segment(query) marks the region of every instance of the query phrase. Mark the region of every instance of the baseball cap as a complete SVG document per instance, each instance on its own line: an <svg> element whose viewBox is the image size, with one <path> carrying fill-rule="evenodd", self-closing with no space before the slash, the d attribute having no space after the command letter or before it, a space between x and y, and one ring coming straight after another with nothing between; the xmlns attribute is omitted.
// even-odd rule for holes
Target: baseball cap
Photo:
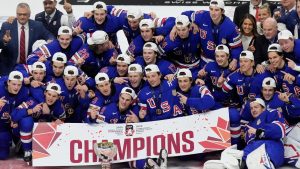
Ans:
<svg viewBox="0 0 300 169"><path fill-rule="evenodd" d="M121 91L121 94L126 93L124 94L129 94L132 98L133 99L137 98L136 97L136 94L134 90L132 88L128 87L124 87Z"/></svg>
<svg viewBox="0 0 300 169"><path fill-rule="evenodd" d="M14 80L23 81L23 76L21 72L17 71L12 71L9 75L8 80Z"/></svg>
<svg viewBox="0 0 300 169"><path fill-rule="evenodd" d="M96 84L99 84L105 81L109 81L109 78L107 74L105 73L99 72L101 73L99 73L95 76L95 80Z"/></svg>
<svg viewBox="0 0 300 169"><path fill-rule="evenodd" d="M249 59L254 61L254 56L252 52L248 51L242 51L240 55L240 60L242 58Z"/></svg>
<svg viewBox="0 0 300 169"><path fill-rule="evenodd" d="M260 98L254 98L256 99L251 102L252 103L257 103L264 107L266 107L264 100L263 100Z"/></svg>
<svg viewBox="0 0 300 169"><path fill-rule="evenodd" d="M79 72L78 74L78 70L77 67L70 65L68 66L66 66L64 70L64 76L78 76Z"/></svg>
<svg viewBox="0 0 300 169"><path fill-rule="evenodd" d="M282 30L282 31L278 33L278 40L283 39L287 40L288 39L294 39L294 37L292 33L288 30Z"/></svg>
<svg viewBox="0 0 300 169"><path fill-rule="evenodd" d="M127 17L129 20L140 19L143 15L142 11L139 9L129 9L127 12Z"/></svg>
<svg viewBox="0 0 300 169"><path fill-rule="evenodd" d="M125 54L119 54L116 60L117 63L125 63L129 65L131 62L130 56L129 56Z"/></svg>
<svg viewBox="0 0 300 169"><path fill-rule="evenodd" d="M67 58L65 54L61 52L58 52L54 54L52 60L54 62L66 63L67 62Z"/></svg>
<svg viewBox="0 0 300 169"><path fill-rule="evenodd" d="M143 49L143 50L146 49L150 49L156 51L154 52L158 52L158 48L156 44L152 42L148 42L144 44Z"/></svg>
<svg viewBox="0 0 300 169"><path fill-rule="evenodd" d="M154 28L154 24L152 20L150 19L142 19L139 24L139 28L141 29L146 28L146 29L150 29Z"/></svg>
<svg viewBox="0 0 300 169"><path fill-rule="evenodd" d="M270 77L266 77L266 79L265 77L262 83L262 87L271 87L276 88L276 84L274 79Z"/></svg>
<svg viewBox="0 0 300 169"><path fill-rule="evenodd" d="M151 73L154 72L160 72L160 71L157 65L153 64L150 64L146 66L145 69L145 74Z"/></svg>
<svg viewBox="0 0 300 169"><path fill-rule="evenodd" d="M93 11L96 10L102 9L106 11L107 11L107 6L104 2L98 1L99 2L95 2L93 5Z"/></svg>
<svg viewBox="0 0 300 169"><path fill-rule="evenodd" d="M128 69L128 73L143 73L143 72L142 68L140 64L133 64L129 65Z"/></svg>
<svg viewBox="0 0 300 169"><path fill-rule="evenodd" d="M189 18L185 15L180 15L178 16L177 16L175 21L176 25L176 27L187 27L190 23Z"/></svg>
<svg viewBox="0 0 300 169"><path fill-rule="evenodd" d="M217 7L223 9L224 9L224 5L225 7L224 2L223 0L211 0L210 2L210 6L209 4L210 8L212 6Z"/></svg>
<svg viewBox="0 0 300 169"><path fill-rule="evenodd" d="M225 45L224 45L220 44L222 45L218 45L215 50L215 52L226 52L224 53L229 54L229 48Z"/></svg>
<svg viewBox="0 0 300 169"><path fill-rule="evenodd" d="M189 77L192 77L192 74L190 70L185 68L181 68L183 69L179 69L179 71L177 73L177 78L187 77L191 78Z"/></svg>
<svg viewBox="0 0 300 169"><path fill-rule="evenodd" d="M34 51L38 49L40 47L48 43L44 40L42 39L40 40L36 40L32 46L32 51Z"/></svg>
<svg viewBox="0 0 300 169"><path fill-rule="evenodd" d="M37 61L37 62L34 63L31 68L32 71L38 70L42 71L46 71L46 67L44 63L42 62Z"/></svg>
<svg viewBox="0 0 300 169"><path fill-rule="evenodd" d="M70 28L67 26L61 26L58 31L58 35L68 35L72 36L72 32L71 28Z"/></svg>
<svg viewBox="0 0 300 169"><path fill-rule="evenodd" d="M101 44L102 44L108 41L109 39L108 35L105 31L97 30L99 31L95 31L92 35L93 36L89 37L87 41L88 45Z"/></svg>
<svg viewBox="0 0 300 169"><path fill-rule="evenodd" d="M61 94L62 90L61 92L61 87L56 83L49 83L46 88L46 91L52 91L58 93L56 94Z"/></svg>
<svg viewBox="0 0 300 169"><path fill-rule="evenodd" d="M282 49L280 45L275 43L274 43L270 45L269 44L268 51L269 52L280 52L281 54L282 50Z"/></svg>

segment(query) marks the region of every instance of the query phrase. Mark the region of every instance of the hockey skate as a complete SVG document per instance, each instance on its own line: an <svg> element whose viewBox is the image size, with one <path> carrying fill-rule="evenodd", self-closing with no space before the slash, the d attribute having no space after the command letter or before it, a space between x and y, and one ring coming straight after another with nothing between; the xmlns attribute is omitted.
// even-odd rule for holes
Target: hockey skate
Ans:
<svg viewBox="0 0 300 169"><path fill-rule="evenodd" d="M157 162L156 162L150 158L146 159L146 165L145 169L167 169L167 160L168 154L166 149L161 149L160 154L157 160Z"/></svg>
<svg viewBox="0 0 300 169"><path fill-rule="evenodd" d="M24 151L24 155L23 160L29 165L31 165L32 159L32 151Z"/></svg>

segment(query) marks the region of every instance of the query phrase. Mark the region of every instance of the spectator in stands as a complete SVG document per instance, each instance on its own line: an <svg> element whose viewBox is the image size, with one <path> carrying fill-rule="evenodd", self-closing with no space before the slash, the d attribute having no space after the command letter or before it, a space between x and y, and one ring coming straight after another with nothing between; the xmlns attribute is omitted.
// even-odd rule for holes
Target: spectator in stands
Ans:
<svg viewBox="0 0 300 169"><path fill-rule="evenodd" d="M12 71L16 63L24 64L26 61L27 55L31 53L33 43L37 40L43 39L46 40L51 40L55 38L40 22L34 21L29 19L31 11L29 5L26 3L18 3L16 11L17 17L13 20L12 24L6 22L2 24L1 32L0 37L0 47L2 50L0 60L0 75L7 75L11 71Z"/></svg>
<svg viewBox="0 0 300 169"><path fill-rule="evenodd" d="M58 33L58 29L62 26L67 26L71 28L72 28L73 23L76 21L74 16L73 14L72 5L65 0L64 1L64 5L63 7L67 13L67 15L65 15L60 11L56 8L57 2L57 0L43 0L44 10L44 11L39 13L35 15L35 20L38 21L42 22L46 29L47 29L56 37Z"/></svg>
<svg viewBox="0 0 300 169"><path fill-rule="evenodd" d="M253 15L249 14L245 14L243 19L242 20L240 25L239 26L242 37L243 50L248 50L252 52L256 51L255 50L254 45L255 40L257 37L258 36L257 29L256 21Z"/></svg>
<svg viewBox="0 0 300 169"><path fill-rule="evenodd" d="M271 10L268 4L267 3L263 4L263 5L259 7L258 14L258 19L256 20L257 24L257 32L261 35L263 35L263 31L262 24L267 18L271 17Z"/></svg>
<svg viewBox="0 0 300 169"><path fill-rule="evenodd" d="M244 15L248 13L254 16L256 19L257 21L259 18L259 9L262 5L266 3L266 0L250 0L250 2L248 2L239 6L238 5L235 9L234 15L234 19L233 20L236 25L240 25L243 17L244 17ZM272 4L270 4L270 8L272 12L276 7L276 5Z"/></svg>

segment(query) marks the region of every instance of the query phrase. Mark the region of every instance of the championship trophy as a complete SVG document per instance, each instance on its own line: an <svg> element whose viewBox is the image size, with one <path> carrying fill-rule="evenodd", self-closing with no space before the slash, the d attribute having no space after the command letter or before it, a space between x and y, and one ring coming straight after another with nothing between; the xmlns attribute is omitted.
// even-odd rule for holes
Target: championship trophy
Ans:
<svg viewBox="0 0 300 169"><path fill-rule="evenodd" d="M96 154L101 160L101 169L111 169L111 162L114 157L117 153L117 149L115 145L111 142L103 142L99 143L95 143L94 146L94 150Z"/></svg>

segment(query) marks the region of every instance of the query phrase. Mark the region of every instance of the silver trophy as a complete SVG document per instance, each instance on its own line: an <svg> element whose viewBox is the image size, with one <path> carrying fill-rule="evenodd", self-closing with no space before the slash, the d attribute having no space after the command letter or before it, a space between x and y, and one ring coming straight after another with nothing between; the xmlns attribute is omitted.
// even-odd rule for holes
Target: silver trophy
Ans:
<svg viewBox="0 0 300 169"><path fill-rule="evenodd" d="M111 163L114 157L117 153L117 149L115 145L111 142L103 142L99 143L95 143L94 145L94 149L95 153L101 160L101 169L111 169Z"/></svg>

